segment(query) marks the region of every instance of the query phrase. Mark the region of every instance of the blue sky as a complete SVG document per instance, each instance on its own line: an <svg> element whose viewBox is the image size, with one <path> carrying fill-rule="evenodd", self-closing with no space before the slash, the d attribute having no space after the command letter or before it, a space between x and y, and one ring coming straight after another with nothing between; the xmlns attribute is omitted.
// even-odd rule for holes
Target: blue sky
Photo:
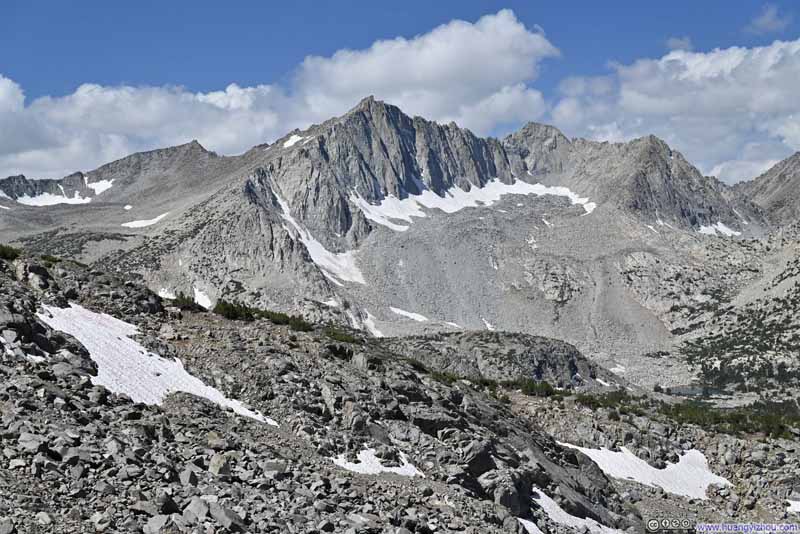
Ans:
<svg viewBox="0 0 800 534"><path fill-rule="evenodd" d="M0 174L15 172L56 176L79 168L86 169L129 152L196 138L213 149L230 154L341 112L369 93L396 103L408 111L439 120L455 120L481 134L500 135L529 119L555 123L568 134L618 141L653 131L681 150L705 172L714 171L730 181L746 177L800 147L794 107L753 101L753 95L775 78L786 80L796 74L794 46L784 46L773 52L782 58L764 80L758 51L780 40L791 43L799 36L794 2L707 1L701 2L572 2L409 1L392 5L382 2L235 2L225 6L217 2L53 2L6 0L0 7L0 119L16 129L13 139L0 137ZM457 50L476 57L470 69L449 69L441 78L429 73L430 64L414 62L429 49L450 65L470 61ZM736 60L735 71L701 73L703 82L688 74L703 59L717 66ZM714 116L698 125L691 105L699 91L714 96L704 111ZM409 72L429 72L404 88L390 62ZM375 42L390 42L404 37L406 50L388 53ZM743 125L729 116L739 106L745 114L764 113ZM691 48L696 54L665 60L670 47ZM685 106L671 106L671 91L687 101ZM139 107L141 114L124 115L124 107ZM362 53L356 58L336 53L345 49ZM476 42L489 52L484 56L469 45ZM342 76L354 82L339 88ZM475 72L486 72L485 80L476 80ZM741 96L743 82L751 98ZM67 135L81 142L59 140Z"/></svg>

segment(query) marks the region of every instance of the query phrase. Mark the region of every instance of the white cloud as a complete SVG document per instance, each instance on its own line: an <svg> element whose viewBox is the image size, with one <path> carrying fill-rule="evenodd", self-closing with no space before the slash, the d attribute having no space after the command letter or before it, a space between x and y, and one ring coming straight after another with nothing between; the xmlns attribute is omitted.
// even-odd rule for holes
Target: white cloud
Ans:
<svg viewBox="0 0 800 534"><path fill-rule="evenodd" d="M443 122L454 121L485 135L501 124L540 118L547 110L543 95L529 84L537 78L539 62L560 52L538 30L530 31L507 9L470 23L456 20L414 37L378 41L365 50L341 50L329 57L309 56L298 66L290 84L243 87L233 84L220 91L197 94L176 86L151 87L83 85L67 96L37 98L26 105L22 90L15 82L0 75L0 121L5 125L0 134L0 177L21 172L33 177L59 177L76 170L87 170L135 151L178 144L197 138L208 149L227 154L240 153L254 145L273 140L294 129L343 113L368 94L400 106L404 111Z"/></svg>
<svg viewBox="0 0 800 534"><path fill-rule="evenodd" d="M689 36L685 36L679 37L674 36L668 38L665 43L668 50L685 50L690 51L694 49L693 44Z"/></svg>
<svg viewBox="0 0 800 534"><path fill-rule="evenodd" d="M781 14L776 6L772 4L765 4L762 9L759 15L757 16L746 26L745 31L755 34L764 34L782 32L788 27L792 20L791 14Z"/></svg>
<svg viewBox="0 0 800 534"><path fill-rule="evenodd" d="M574 135L583 135L605 140L619 140L655 133L682 152L705 172L717 174L730 183L752 175L770 163L800 149L800 94L796 90L796 80L800 79L800 40L787 42L777 41L768 46L749 48L735 47L702 52L675 50L658 59L640 59L628 65L613 65L613 90L604 94L589 89L596 81L590 78L571 81L567 87L562 84L560 97L553 107L552 116L555 123Z"/></svg>

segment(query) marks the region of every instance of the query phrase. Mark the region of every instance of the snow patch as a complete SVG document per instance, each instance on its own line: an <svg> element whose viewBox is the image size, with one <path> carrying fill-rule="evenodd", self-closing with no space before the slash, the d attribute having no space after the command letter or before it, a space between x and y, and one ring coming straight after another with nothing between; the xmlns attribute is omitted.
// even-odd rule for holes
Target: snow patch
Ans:
<svg viewBox="0 0 800 534"><path fill-rule="evenodd" d="M357 456L359 462L348 462L344 454L332 459L333 463L349 471L364 474L370 474L393 473L398 475L411 477L420 476L424 478L424 474L419 471L415 466L409 463L406 456L403 452L399 452L400 460L402 465L397 467L387 467L382 465L379 458L375 455L375 449L369 448L359 452Z"/></svg>
<svg viewBox="0 0 800 534"><path fill-rule="evenodd" d="M706 491L709 486L715 484L725 486L730 485L729 481L715 474L709 469L707 461L703 453L696 449L687 450L675 464L669 464L663 469L657 469L635 455L627 448L621 447L619 453L605 448L597 449L586 448L564 443L559 444L563 446L579 450L591 458L605 474L614 478L632 480L641 484L660 487L666 492L702 500L706 499Z"/></svg>
<svg viewBox="0 0 800 534"><path fill-rule="evenodd" d="M159 297L167 299L173 300L177 297L176 296L174 292L166 288L161 288L157 293Z"/></svg>
<svg viewBox="0 0 800 534"><path fill-rule="evenodd" d="M521 518L517 518L518 521L523 527L528 534L543 534L536 524L529 520L523 519Z"/></svg>
<svg viewBox="0 0 800 534"><path fill-rule="evenodd" d="M709 226L701 226L698 232L702 234L709 235L716 235L719 233L728 237L741 235L741 232L736 231L731 229L721 222L717 222L716 224Z"/></svg>
<svg viewBox="0 0 800 534"><path fill-rule="evenodd" d="M800 514L800 500L794 501L796 500L787 500L788 505L786 509L787 512L792 513Z"/></svg>
<svg viewBox="0 0 800 534"><path fill-rule="evenodd" d="M132 209L132 206L130 205L125 205L123 209L127 211Z"/></svg>
<svg viewBox="0 0 800 534"><path fill-rule="evenodd" d="M208 310L210 310L213 306L212 302L210 298L207 294L195 287L193 287L194 301L199 305Z"/></svg>
<svg viewBox="0 0 800 534"><path fill-rule="evenodd" d="M580 531L584 528L593 534L622 534L623 531L605 526L593 519L576 517L567 512L555 501L538 488L534 488L534 495L533 500L540 506L552 521L559 524L571 527Z"/></svg>
<svg viewBox="0 0 800 534"><path fill-rule="evenodd" d="M96 182L92 183L88 183L88 179L85 175L84 177L87 187L92 189L95 193L96 196L106 191L111 188L113 184L113 180L100 180Z"/></svg>
<svg viewBox="0 0 800 534"><path fill-rule="evenodd" d="M599 378L597 378L594 380L603 386L608 387L612 386L611 385L611 384Z"/></svg>
<svg viewBox="0 0 800 534"><path fill-rule="evenodd" d="M282 211L282 216L296 231L301 241L305 246L312 260L323 272L330 279L338 285L342 285L339 280L349 281L362 284L366 283L362 273L357 266L353 252L333 253L329 251L292 217L288 204L279 195L275 194Z"/></svg>
<svg viewBox="0 0 800 534"><path fill-rule="evenodd" d="M356 192L351 192L350 201L360 208L366 218L395 231L406 231L409 225L400 224L396 221L403 221L409 224L413 222L412 217L424 218L428 216L423 208L440 210L449 214L471 207L488 207L499 201L502 196L511 194L524 195L554 195L568 198L572 204L580 204L588 215L596 208L596 203L590 202L588 198L580 197L566 187L558 186L547 186L539 183L533 184L519 180L510 185L495 179L486 183L483 187L473 186L469 192L455 186L449 189L441 196L426 188L422 182L418 182L422 191L419 195L410 195L402 199L392 195L386 197L378 204L371 204Z"/></svg>
<svg viewBox="0 0 800 534"><path fill-rule="evenodd" d="M377 327L375 323L375 317L369 312L365 310L366 317L363 321L364 326L366 327L370 334L377 338L384 337L384 335Z"/></svg>
<svg viewBox="0 0 800 534"><path fill-rule="evenodd" d="M542 218L542 222L548 227L552 227L554 225L545 219L543 218Z"/></svg>
<svg viewBox="0 0 800 534"><path fill-rule="evenodd" d="M305 138L296 134L294 134L290 136L288 140L283 143L283 147L285 148L289 148L296 144L297 142L301 141Z"/></svg>
<svg viewBox="0 0 800 534"><path fill-rule="evenodd" d="M153 219L145 220L138 220L125 223L122 223L121 226L131 228L140 228L150 226L155 224L159 222L169 214L169 211L158 216Z"/></svg>
<svg viewBox="0 0 800 534"><path fill-rule="evenodd" d="M464 328L462 327L458 324L454 322L449 322L445 321L444 325L445 324L452 327L460 329Z"/></svg>
<svg viewBox="0 0 800 534"><path fill-rule="evenodd" d="M651 225L647 225L645 226L653 232L657 234L659 234L659 232Z"/></svg>
<svg viewBox="0 0 800 534"><path fill-rule="evenodd" d="M5 206L0 205L0 209L10 210L10 208Z"/></svg>
<svg viewBox="0 0 800 534"><path fill-rule="evenodd" d="M609 369L612 372L616 374L620 374L626 372L626 367L623 366L617 363L614 367Z"/></svg>
<svg viewBox="0 0 800 534"><path fill-rule="evenodd" d="M169 393L187 392L207 399L223 407L232 409L235 413L277 426L275 421L247 408L239 401L225 397L220 391L188 373L179 359L169 360L149 351L131 338L138 333L137 327L104 314L96 313L72 303L69 308L60 308L44 305L44 312L37 313L38 318L52 328L72 335L85 346L98 368L98 375L92 378L92 384L103 386L113 392L127 395L135 402L150 404L161 404Z"/></svg>
<svg viewBox="0 0 800 534"><path fill-rule="evenodd" d="M327 306L332 307L339 307L340 305L337 299L334 298L321 302Z"/></svg>
<svg viewBox="0 0 800 534"><path fill-rule="evenodd" d="M76 191L73 197L68 197L64 191L63 187L61 187L63 195L57 195L49 193L44 193L31 197L26 195L16 198L16 202L27 206L38 207L50 206L60 204L85 204L91 202L91 197L84 198L80 196L78 191Z"/></svg>
<svg viewBox="0 0 800 534"><path fill-rule="evenodd" d="M481 318L487 330L491 331L495 331L495 326L493 325L488 321L484 318Z"/></svg>
<svg viewBox="0 0 800 534"><path fill-rule="evenodd" d="M429 319L421 314L410 312L397 308L389 306L389 309L394 313L408 318L418 322L427 322Z"/></svg>

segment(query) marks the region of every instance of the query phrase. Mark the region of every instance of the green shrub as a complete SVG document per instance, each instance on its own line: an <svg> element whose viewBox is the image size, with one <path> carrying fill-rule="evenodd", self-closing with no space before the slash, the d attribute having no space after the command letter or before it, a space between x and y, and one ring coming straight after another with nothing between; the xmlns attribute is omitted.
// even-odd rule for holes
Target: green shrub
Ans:
<svg viewBox="0 0 800 534"><path fill-rule="evenodd" d="M188 296L182 292L178 292L175 297L172 301L172 305L177 307L185 311L207 311L203 307L196 303L193 298Z"/></svg>
<svg viewBox="0 0 800 534"><path fill-rule="evenodd" d="M340 342L345 343L358 344L363 343L361 339L347 332L342 331L330 326L325 329L325 335L331 339Z"/></svg>
<svg viewBox="0 0 800 534"><path fill-rule="evenodd" d="M311 331L314 329L313 325L304 320L302 317L289 315L281 312L276 312L268 310L263 310L245 305L220 299L213 308L213 312L226 318L231 320L244 321L252 321L260 318L264 318L277 325L288 325L291 330L296 331Z"/></svg>
<svg viewBox="0 0 800 534"><path fill-rule="evenodd" d="M8 261L12 261L18 258L21 254L21 250L7 245L0 244L0 259Z"/></svg>
<svg viewBox="0 0 800 534"><path fill-rule="evenodd" d="M452 373L446 372L434 371L430 373L431 378L439 382L443 383L447 385L451 385L460 379L458 376Z"/></svg>

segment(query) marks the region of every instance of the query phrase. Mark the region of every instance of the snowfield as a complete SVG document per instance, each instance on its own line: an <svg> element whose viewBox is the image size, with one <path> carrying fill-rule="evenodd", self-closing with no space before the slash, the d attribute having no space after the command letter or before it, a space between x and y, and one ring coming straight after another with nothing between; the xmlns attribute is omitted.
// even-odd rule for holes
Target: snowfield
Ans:
<svg viewBox="0 0 800 534"><path fill-rule="evenodd" d="M623 531L607 527L592 519L588 518L582 518L574 516L565 511L561 506L542 491L535 488L533 500L537 504L543 509L550 519L556 523L577 529L579 532L585 530L593 534L623 534Z"/></svg>
<svg viewBox="0 0 800 534"><path fill-rule="evenodd" d="M544 534L537 526L536 524L529 520L524 519L520 518L517 518L519 523L520 523L528 534Z"/></svg>
<svg viewBox="0 0 800 534"><path fill-rule="evenodd" d="M709 235L717 235L718 232L723 235L728 237L737 236L741 235L741 232L736 231L728 227L720 221L715 224L710 226L701 226L698 232L702 234Z"/></svg>
<svg viewBox="0 0 800 534"><path fill-rule="evenodd" d="M91 202L92 198L90 197L84 198L76 191L73 197L67 197L66 194L56 195L49 193L45 193L32 197L26 196L28 195L18 197L15 201L21 204L34 207L43 207L61 204L85 204Z"/></svg>
<svg viewBox="0 0 800 534"><path fill-rule="evenodd" d="M731 485L729 481L711 472L705 457L699 450L693 449L686 451L676 464L670 464L664 469L657 469L635 455L623 446L618 453L605 448L597 449L586 448L558 442L563 446L581 451L592 459L606 475L614 478L631 480L647 486L657 486L670 493L696 499L705 500L707 487L714 484L724 486Z"/></svg>
<svg viewBox="0 0 800 534"><path fill-rule="evenodd" d="M282 211L282 216L294 229L305 246L312 260L332 282L342 287L341 280L364 284L365 280L355 261L354 253L350 251L342 253L333 253L329 251L295 220L286 201L276 194L275 195Z"/></svg>
<svg viewBox="0 0 800 534"><path fill-rule="evenodd" d="M332 459L333 463L349 471L364 474L370 474L393 473L398 475L411 477L420 476L424 478L424 474L419 471L415 466L409 463L405 454L401 452L399 454L402 465L398 467L387 467L382 465L379 458L375 454L375 449L369 448L359 452L357 456L359 462L350 462L346 460L346 455L342 454L336 458Z"/></svg>
<svg viewBox="0 0 800 534"><path fill-rule="evenodd" d="M417 313L411 312L406 311L401 309L389 306L389 309L395 314L406 317L415 321L420 322L426 322L430 320L423 315Z"/></svg>
<svg viewBox="0 0 800 534"><path fill-rule="evenodd" d="M210 310L213 306L211 298L204 292L193 286L194 301L199 305L208 310Z"/></svg>
<svg viewBox="0 0 800 534"><path fill-rule="evenodd" d="M157 293L159 297L172 300L176 299L176 295L173 291L166 288L161 288Z"/></svg>
<svg viewBox="0 0 800 534"><path fill-rule="evenodd" d="M223 393L188 373L180 360L169 360L148 351L131 337L139 332L135 326L105 314L96 313L72 303L68 309L44 305L44 311L37 314L40 320L52 328L72 335L85 346L98 368L98 375L92 378L92 383L103 386L113 392L127 395L135 402L160 405L170 393L185 392L205 398L223 407L232 409L236 413L268 424L278 426L275 421L247 408L239 401L225 397Z"/></svg>
<svg viewBox="0 0 800 534"><path fill-rule="evenodd" d="M350 194L350 201L359 208L367 219L395 231L406 231L413 221L412 217L424 218L428 216L423 208L440 210L449 214L471 207L483 207L490 206L500 200L502 196L511 194L540 196L545 195L554 195L568 198L572 204L580 204L588 215L596 208L596 204L588 199L580 197L566 187L530 183L519 180L512 184L506 184L497 180L488 181L483 187L474 186L470 191L465 191L459 187L451 187L442 197L426 188L419 181L422 193L418 195L410 195L402 199L392 195L386 197L378 204L371 204L355 191ZM397 221L403 221L408 224L401 224Z"/></svg>
<svg viewBox="0 0 800 534"><path fill-rule="evenodd" d="M138 220L125 223L122 223L121 226L131 228L140 228L150 226L155 224L159 222L169 214L169 211L158 216L153 219L145 220Z"/></svg>
<svg viewBox="0 0 800 534"><path fill-rule="evenodd" d="M786 510L790 513L800 514L800 500L795 501L793 500L787 500L788 505Z"/></svg>
<svg viewBox="0 0 800 534"><path fill-rule="evenodd" d="M92 189L95 193L96 196L111 188L113 184L113 180L100 180L96 182L92 183L88 183L88 176L84 175L84 182L87 187Z"/></svg>

